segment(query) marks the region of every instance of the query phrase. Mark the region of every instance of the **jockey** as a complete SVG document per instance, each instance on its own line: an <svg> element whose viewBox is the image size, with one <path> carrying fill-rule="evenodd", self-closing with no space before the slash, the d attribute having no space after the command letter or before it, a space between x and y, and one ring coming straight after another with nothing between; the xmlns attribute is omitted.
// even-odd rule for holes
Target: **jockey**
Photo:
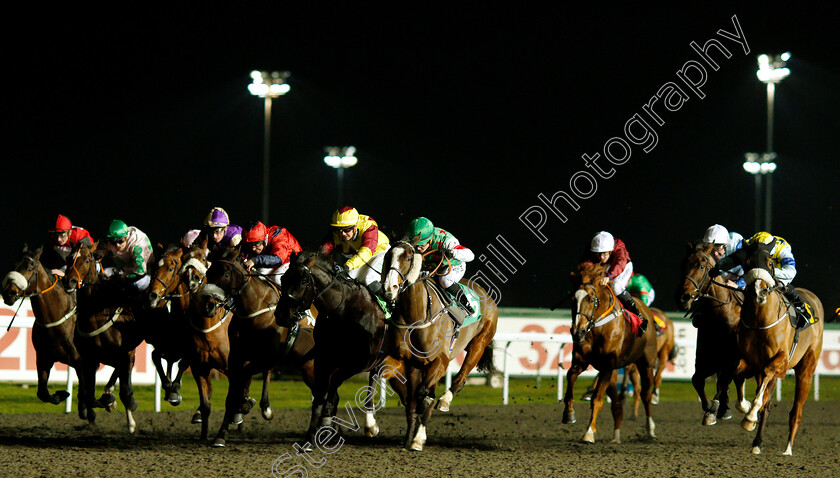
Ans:
<svg viewBox="0 0 840 478"><path fill-rule="evenodd" d="M382 293L381 272L384 260L384 256L390 246L388 237L380 230L377 224L371 217L359 214L355 208L345 206L335 211L332 216L330 225L334 228L321 243L320 250L325 254L333 254L338 257L336 261L337 267L347 272L348 276L365 284L375 294Z"/></svg>
<svg viewBox="0 0 840 478"><path fill-rule="evenodd" d="M115 219L110 224L105 247L105 256L113 259L116 268L108 268L104 271L107 276L118 274L128 281L131 287L138 292L146 290L150 284L151 278L149 267L154 261L152 245L148 237L139 228L127 226L125 222Z"/></svg>
<svg viewBox="0 0 840 478"><path fill-rule="evenodd" d="M266 276L279 285L281 277L289 267L291 253L300 253L302 249L296 238L286 229L279 226L272 226L267 228L261 221L249 225L244 235L245 245L242 256L246 269L250 271L255 268L258 273Z"/></svg>
<svg viewBox="0 0 840 478"><path fill-rule="evenodd" d="M584 252L581 262L586 262L603 265L608 264L606 276L601 279L601 285L606 285L612 281L612 290L625 308L642 319L638 334L643 335L647 325L646 319L641 315L633 298L626 289L628 283L633 273L633 264L623 241L615 238L608 232L600 231L591 240L589 250Z"/></svg>
<svg viewBox="0 0 840 478"><path fill-rule="evenodd" d="M723 258L741 249L744 241L743 236L735 232L730 232L722 225L715 224L709 227L705 232L702 241L704 245L714 244L712 251L712 255L717 262ZM742 266L738 265L724 273L726 281L732 282L732 285L742 289L747 286L743 278L743 271Z"/></svg>
<svg viewBox="0 0 840 478"><path fill-rule="evenodd" d="M773 244L773 248L770 254L774 267L774 275L777 282L782 285L780 289L788 300L793 304L799 317L810 322L820 320L813 315L810 305L806 303L791 284L797 272L796 265L790 244L780 236L774 236L767 232L762 231L755 234L750 238L744 241L745 246L756 244ZM731 270L735 265L743 265L747 259L745 247L724 258L709 272L713 278L725 271Z"/></svg>
<svg viewBox="0 0 840 478"><path fill-rule="evenodd" d="M474 255L471 250L461 245L458 239L450 233L440 228L435 227L430 220L424 217L419 217L411 221L407 229L407 235L414 244L417 252L423 254L424 269L433 270L439 267L446 273L438 277L439 284L444 289L454 298L470 317L475 312L470 303L467 295L462 292L459 283L466 271L465 263L474 260Z"/></svg>
<svg viewBox="0 0 840 478"><path fill-rule="evenodd" d="M633 272L626 288L631 296L638 297L647 306L651 305L655 298L655 292L649 280L643 275Z"/></svg>
<svg viewBox="0 0 840 478"><path fill-rule="evenodd" d="M202 233L208 237L208 249L209 255L214 256L222 252L229 247L237 246L241 240L242 229L239 225L230 224L229 216L223 208L219 207L214 207L208 214L204 221L204 226ZM197 240L201 243L201 237Z"/></svg>
<svg viewBox="0 0 840 478"><path fill-rule="evenodd" d="M49 230L49 236L40 259L45 268L55 275L63 276L67 266L66 260L71 250L79 244L89 246L93 244L93 239L89 232L81 227L73 226L70 220L59 213L54 228Z"/></svg>

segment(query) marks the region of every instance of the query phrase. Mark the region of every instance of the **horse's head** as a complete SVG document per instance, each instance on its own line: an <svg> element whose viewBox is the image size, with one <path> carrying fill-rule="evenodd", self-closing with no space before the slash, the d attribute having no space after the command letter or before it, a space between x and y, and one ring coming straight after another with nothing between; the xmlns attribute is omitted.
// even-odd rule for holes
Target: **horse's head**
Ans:
<svg viewBox="0 0 840 478"><path fill-rule="evenodd" d="M601 285L601 279L606 276L606 265L587 263L583 263L578 266L577 273L573 273L573 281L579 289L574 293L575 305L572 317L571 333L576 343L582 343L586 335L592 328L596 319L596 314L601 305L610 303L612 298L607 286Z"/></svg>
<svg viewBox="0 0 840 478"><path fill-rule="evenodd" d="M316 285L312 270L318 262L318 253L311 251L304 251L299 254L292 254L289 267L283 276L281 283L281 296L275 311L275 322L282 327L292 327L312 305L317 295Z"/></svg>
<svg viewBox="0 0 840 478"><path fill-rule="evenodd" d="M203 245L194 245L185 250L182 257L182 261L183 265L180 270L181 280L188 284L190 293L196 293L204 283L207 273L208 265L206 245L206 239Z"/></svg>
<svg viewBox="0 0 840 478"><path fill-rule="evenodd" d="M238 295L250 280L250 276L244 267L240 254L239 248L230 248L225 251L217 258L213 260L211 265L207 270L206 280L208 284L214 284L223 290L226 295Z"/></svg>
<svg viewBox="0 0 840 478"><path fill-rule="evenodd" d="M168 294L172 294L177 288L181 281L180 271L182 266L183 260L182 256L184 252L181 247L170 245L163 253L159 260L147 293L147 297L150 307L155 308L159 306L161 302Z"/></svg>
<svg viewBox="0 0 840 478"><path fill-rule="evenodd" d="M712 255L713 244L705 245L701 244L693 245L689 243L687 246L687 254L682 264L683 280L678 290L676 299L678 307L684 311L688 311L696 300L702 295L704 289L709 286L711 280L709 272L717 263Z"/></svg>
<svg viewBox="0 0 840 478"><path fill-rule="evenodd" d="M98 270L97 260L94 254L98 246L98 242L90 246L79 244L75 246L67 258L67 267L63 282L65 288L69 293L81 288L86 283L98 282Z"/></svg>
<svg viewBox="0 0 840 478"><path fill-rule="evenodd" d="M745 272L744 279L747 284L745 292L747 298L753 299L754 303L760 306L766 302L768 296L776 287L775 270L771 254L775 244L775 239L771 244L756 243L745 246L746 259L744 265Z"/></svg>
<svg viewBox="0 0 840 478"><path fill-rule="evenodd" d="M34 250L30 250L25 244L20 256L9 273L4 278L2 282L2 293L4 302L8 305L13 305L22 295L32 294L36 292L39 273L45 273L39 261L40 255L42 251L40 247Z"/></svg>
<svg viewBox="0 0 840 478"><path fill-rule="evenodd" d="M405 241L398 241L389 249L385 256L383 268L386 272L383 283L384 294L386 299L394 301L401 292L405 290L419 279L422 265L422 255L416 252L413 246L409 243Z"/></svg>

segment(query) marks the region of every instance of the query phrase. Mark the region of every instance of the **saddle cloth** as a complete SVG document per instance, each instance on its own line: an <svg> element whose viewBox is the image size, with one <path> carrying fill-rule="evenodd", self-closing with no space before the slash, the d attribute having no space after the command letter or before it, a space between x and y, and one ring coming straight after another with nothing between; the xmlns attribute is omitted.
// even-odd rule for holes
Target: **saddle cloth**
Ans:
<svg viewBox="0 0 840 478"><path fill-rule="evenodd" d="M639 332L641 324L644 322L644 319L626 309L624 309L625 318L631 326L631 330L636 336L640 336Z"/></svg>

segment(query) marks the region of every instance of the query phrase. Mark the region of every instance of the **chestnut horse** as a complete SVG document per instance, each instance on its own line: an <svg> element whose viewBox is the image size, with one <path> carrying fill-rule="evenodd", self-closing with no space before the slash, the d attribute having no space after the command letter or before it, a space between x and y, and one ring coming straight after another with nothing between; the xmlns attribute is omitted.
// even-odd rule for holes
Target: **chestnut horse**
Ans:
<svg viewBox="0 0 840 478"><path fill-rule="evenodd" d="M80 419L88 419L88 413L82 396L85 384L82 369L82 359L74 342L74 332L77 320L75 299L60 286L58 277L54 277L47 272L39 260L43 248L32 250L25 246L12 271L7 274L3 281L3 301L10 306L23 297L29 297L35 319L32 334L32 342L35 350L38 381L37 397L46 403L59 404L69 397L68 391L60 390L52 395L48 388L48 381L51 370L56 361L74 368L79 381L78 402L78 410Z"/></svg>
<svg viewBox="0 0 840 478"><path fill-rule="evenodd" d="M660 309L649 306L651 313L654 318L659 318L666 326L660 330L657 330L656 334L657 340L657 362L651 404L658 405L663 373L666 367L668 362L673 362L677 355L678 349L675 345L673 321ZM622 400L626 393L628 380L631 380L636 390L640 390L640 374L635 364L631 364L625 367L624 382L624 386L621 394ZM641 397L640 393L634 393L634 400L633 417L638 417L638 409L641 402Z"/></svg>
<svg viewBox="0 0 840 478"><path fill-rule="evenodd" d="M807 398L823 344L823 324L821 320L803 329L797 330L791 319L796 316L793 308L788 304L776 283L773 264L770 254L774 245L757 244L748 246L745 279L747 283L737 339L740 354L748 369L757 374L757 392L751 407L741 424L746 431L753 431L758 421L758 430L752 445L752 453L759 455L763 432L769 413L769 401L777 379L781 380L789 369L795 370L795 392L794 403L789 416L789 432L787 446L783 454L791 456L793 442L800 425L803 405ZM800 296L810 304L815 317L825 317L822 303L815 294L805 289L797 288Z"/></svg>
<svg viewBox="0 0 840 478"><path fill-rule="evenodd" d="M319 313L314 330L314 340L317 345L314 349L314 380L311 386L313 398L310 422L306 433L307 447L316 443L316 433L320 439L322 427L328 427L333 431L325 431L332 436L340 432L339 420L335 419L339 397L337 391L342 383L356 374L374 369L379 364L386 334L385 313L366 287L345 275L335 275L332 263L322 254L306 250L297 255L293 255L290 266L282 279L282 297L275 314L277 322L282 325L293 325L305 311L314 305Z"/></svg>
<svg viewBox="0 0 840 478"><path fill-rule="evenodd" d="M495 302L480 285L462 280L480 296L480 317L477 321L461 327L454 338L454 323L447 311L450 302L444 300L445 294L432 277L420 278L422 257L410 242L400 241L392 245L384 260L384 293L386 299L397 303L390 324L396 328L389 338L389 356L386 362L408 379L404 387L397 388L405 408L407 423L405 448L414 451L422 451L426 438L426 428L432 415L436 384L445 374L451 361L466 350L466 357L451 386L438 401L437 408L442 411L448 411L454 395L461 391L474 367L485 373L493 373L493 338L497 328L498 308Z"/></svg>
<svg viewBox="0 0 840 478"><path fill-rule="evenodd" d="M268 387L272 369L284 361L289 328L278 326L273 315L280 297L280 292L275 284L256 274L252 275L245 269L237 247L226 251L212 263L207 272L207 282L199 296L199 300L205 307L205 316L213 316L219 308L233 308L234 316L228 330L230 344L227 373L229 382L225 413L222 424L213 445L220 448L226 445L227 431L230 423L241 423L240 415L249 413L253 401L247 395L251 379L257 373L263 373L263 386L260 404L263 418L270 420L274 417L269 402ZM304 381L311 387L314 380L313 348L314 342L301 339L289 354L290 361L302 370Z"/></svg>
<svg viewBox="0 0 840 478"><path fill-rule="evenodd" d="M712 254L713 245L687 244L687 254L682 263L683 280L677 292L677 303L681 310L693 312L693 324L697 329L695 371L692 377L692 383L699 397L704 414L702 425L715 425L717 418L728 419L732 416L729 406L729 383L735 381L737 397L736 408L745 414L750 404L744 400L744 378L734 376L740 358L736 337L744 294L728 285L722 275L712 279L708 272L717 264ZM714 399L709 401L705 393L705 379L712 375L717 375L717 389Z"/></svg>
<svg viewBox="0 0 840 478"><path fill-rule="evenodd" d="M651 413L652 386L657 355L657 343L654 327L650 325L642 336L637 337L624 317L624 309L609 285L601 285L600 281L606 274L606 266L582 263L574 277L580 287L575 293L575 307L572 318L571 333L573 340L573 354L571 366L567 373L567 386L564 398L565 405L562 423L575 423L576 419L573 407L574 384L577 378L590 364L599 371L595 392L591 401L591 417L589 426L582 439L586 443L594 443L595 437L597 416L603 404L603 396L606 391L612 402L612 413L615 424L613 443L620 443L620 429L623 417L623 409L618 396L615 380L617 370L630 364L636 364L641 374L641 396L647 417L646 430L650 438L655 438L655 426ZM634 299L643 317L651 325L653 320L650 310L638 298Z"/></svg>

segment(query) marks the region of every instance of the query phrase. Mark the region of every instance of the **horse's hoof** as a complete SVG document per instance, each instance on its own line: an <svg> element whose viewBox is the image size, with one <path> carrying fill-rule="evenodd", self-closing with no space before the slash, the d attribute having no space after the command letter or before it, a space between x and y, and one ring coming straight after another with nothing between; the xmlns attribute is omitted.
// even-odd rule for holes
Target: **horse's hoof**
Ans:
<svg viewBox="0 0 840 478"><path fill-rule="evenodd" d="M231 423L235 425L239 425L243 423L244 421L244 415L241 413L238 413L234 414L231 420Z"/></svg>
<svg viewBox="0 0 840 478"><path fill-rule="evenodd" d="M717 422L715 414L710 412L706 412L708 413L705 413L702 421L702 425L705 426L712 426L716 424Z"/></svg>
<svg viewBox="0 0 840 478"><path fill-rule="evenodd" d="M166 397L166 401L170 403L171 405L176 406L180 405L182 401L182 398L180 394L176 392L169 392Z"/></svg>
<svg viewBox="0 0 840 478"><path fill-rule="evenodd" d="M211 447L218 448L222 448L226 446L226 442L225 439L221 438L216 438L213 443Z"/></svg>
<svg viewBox="0 0 840 478"><path fill-rule="evenodd" d="M420 452L423 450L423 445L417 442L413 442L409 448L409 451L413 451Z"/></svg>
<svg viewBox="0 0 840 478"><path fill-rule="evenodd" d="M783 456L792 456L792 446L789 442L786 449L783 453Z"/></svg>
<svg viewBox="0 0 840 478"><path fill-rule="evenodd" d="M372 427L365 427L365 436L369 438L372 438L377 436L380 430L377 424Z"/></svg>
<svg viewBox="0 0 840 478"><path fill-rule="evenodd" d="M106 412L111 413L115 411L117 407L117 405L116 401L114 401L105 406L105 408Z"/></svg>
<svg viewBox="0 0 840 478"><path fill-rule="evenodd" d="M747 400L742 400L736 405L736 409L740 412L745 414L749 412L751 405Z"/></svg>
<svg viewBox="0 0 840 478"><path fill-rule="evenodd" d="M71 395L65 390L58 390L53 396L52 403L54 404L58 404L63 402Z"/></svg>
<svg viewBox="0 0 840 478"><path fill-rule="evenodd" d="M446 412L450 411L450 407L453 396L452 392L448 389L441 397L437 403L435 409L442 412Z"/></svg>
<svg viewBox="0 0 840 478"><path fill-rule="evenodd" d="M659 401L659 395L658 393L654 393L651 398L651 404L654 405L658 405Z"/></svg>
<svg viewBox="0 0 840 478"><path fill-rule="evenodd" d="M564 412L562 419L562 423L565 424L572 424L576 423L576 417L574 412Z"/></svg>
<svg viewBox="0 0 840 478"><path fill-rule="evenodd" d="M717 417L723 420L729 420L733 418L733 415L731 409L727 408L724 410L719 410Z"/></svg>
<svg viewBox="0 0 840 478"><path fill-rule="evenodd" d="M191 420L191 423L194 424L199 424L203 423L203 420L201 415L200 412L196 412L193 416Z"/></svg>
<svg viewBox="0 0 840 478"><path fill-rule="evenodd" d="M100 408L104 408L110 412L114 409L109 409L109 405L114 405L115 409L116 400L116 396L111 393L104 393L96 403L95 406Z"/></svg>
<svg viewBox="0 0 840 478"><path fill-rule="evenodd" d="M751 448L751 453L755 455L759 455L761 452L760 448L761 447L755 446Z"/></svg>
<svg viewBox="0 0 840 478"><path fill-rule="evenodd" d="M584 443L593 444L595 443L594 433L590 430L588 430L584 435L582 438L582 442Z"/></svg>
<svg viewBox="0 0 840 478"><path fill-rule="evenodd" d="M269 407L265 407L267 408L261 409L262 413L262 417L266 420L270 421L274 418L274 414L273 410Z"/></svg>
<svg viewBox="0 0 840 478"><path fill-rule="evenodd" d="M752 431L754 430L756 426L756 422L754 421L749 420L745 418L741 423L741 427L745 430L748 431Z"/></svg>
<svg viewBox="0 0 840 478"><path fill-rule="evenodd" d="M620 430L615 430L613 440L611 440L611 443L615 444L619 444L621 443L620 434Z"/></svg>

